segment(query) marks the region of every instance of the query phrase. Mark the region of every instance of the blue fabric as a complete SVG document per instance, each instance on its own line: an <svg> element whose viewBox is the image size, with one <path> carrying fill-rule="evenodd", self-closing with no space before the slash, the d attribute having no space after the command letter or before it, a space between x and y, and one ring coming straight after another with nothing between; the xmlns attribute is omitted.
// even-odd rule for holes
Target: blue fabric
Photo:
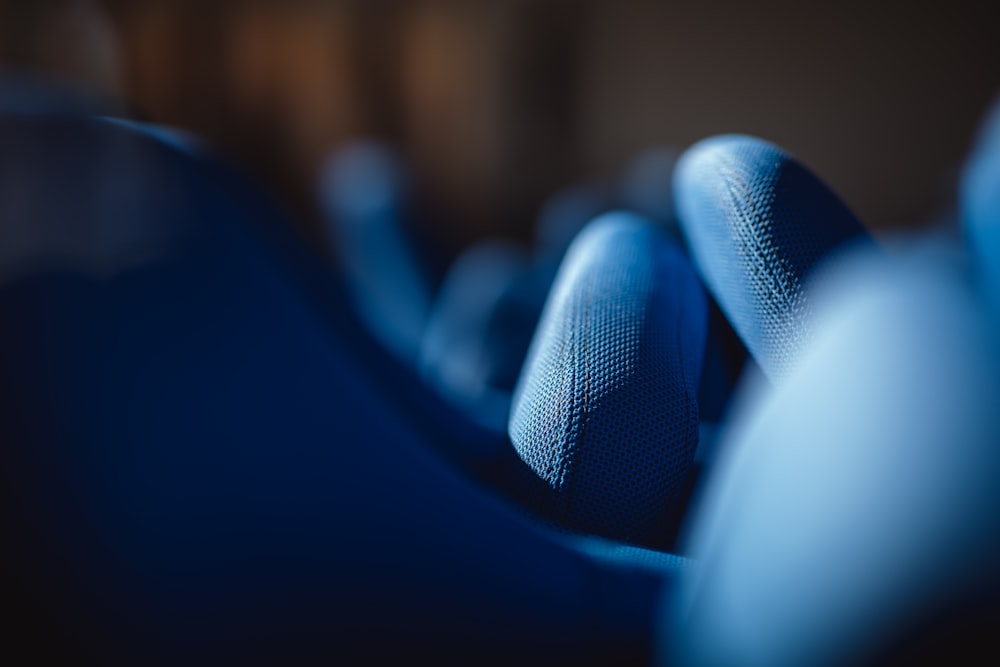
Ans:
<svg viewBox="0 0 1000 667"><path fill-rule="evenodd" d="M681 238L673 189L674 174L681 154L679 149L670 145L653 145L640 152L631 159L624 172L619 187L622 208L645 217L661 226L674 236ZM724 418L734 388L747 360L747 351L713 299L711 304L704 365L698 399L700 416L703 421L717 423Z"/></svg>
<svg viewBox="0 0 1000 667"><path fill-rule="evenodd" d="M552 280L567 250L576 237L588 223L597 217L615 209L616 196L609 189L589 184L577 184L559 190L547 198L540 211L535 226L535 261L540 266L549 267Z"/></svg>
<svg viewBox="0 0 1000 667"><path fill-rule="evenodd" d="M817 336L803 349L799 366L775 389L760 381L745 388L738 417L728 427L721 459L692 521L690 553L700 566L681 596L669 599L672 613L663 641L664 664L759 666L957 663L992 662L996 657L995 626L1000 603L1000 494L995 483L1000 473L1000 413L996 412L1000 379L995 336L959 262L941 260L949 253L922 250L891 262L872 252L837 265L809 296L816 307Z"/></svg>
<svg viewBox="0 0 1000 667"><path fill-rule="evenodd" d="M769 378L776 381L794 367L798 351L814 333L806 287L820 263L851 242L863 242L867 237L864 228L840 200L803 166L778 147L753 137L723 136L702 141L683 154L675 174L674 188L681 226L705 282L755 360Z"/></svg>
<svg viewBox="0 0 1000 667"><path fill-rule="evenodd" d="M996 309L1000 310L1000 102L998 102L988 115L963 173L961 193L961 214L966 236L982 287L990 294L990 298Z"/></svg>
<svg viewBox="0 0 1000 667"><path fill-rule="evenodd" d="M534 248L529 251L514 243L502 240L485 240L467 248L452 264L435 298L421 348L420 366L422 376L479 423L506 433L513 391L519 377L546 299L566 250L580 230L594 218L612 207L612 194L598 187L579 185L559 190L544 203L537 222Z"/></svg>
<svg viewBox="0 0 1000 667"><path fill-rule="evenodd" d="M669 145L655 145L647 148L634 156L627 166L620 185L620 197L622 207L641 215L661 225L673 233L679 233L672 184L673 176L681 151L676 147Z"/></svg>
<svg viewBox="0 0 1000 667"><path fill-rule="evenodd" d="M276 254L281 266L292 274L301 295L322 319L328 334L347 349L364 374L376 384L382 398L393 415L427 437L428 443L466 473L491 486L504 485L514 459L506 433L478 424L465 413L444 400L419 377L413 363L395 356L372 331L369 323L359 317L356 308L356 293L347 285L351 280L324 258L305 246L292 231L292 226L275 204L226 166L208 163L204 167L215 167L210 174L216 185L224 187L228 196L244 204L241 212L265 245Z"/></svg>
<svg viewBox="0 0 1000 667"><path fill-rule="evenodd" d="M0 570L15 632L3 650L30 646L33 656L105 664L324 664L347 660L527 663L645 660L654 599L671 576L628 565L597 561L566 546L471 484L435 453L436 443L387 402L364 356L330 325L338 316L318 306L327 288L304 284L311 270L287 261L298 255L266 220L272 210L236 186L237 178L154 141L108 123L4 118L0 120L0 198L5 202L3 232L18 242L0 260L0 504L5 542Z"/></svg>
<svg viewBox="0 0 1000 667"><path fill-rule="evenodd" d="M687 474L697 445L698 411L695 399L701 370L707 315L706 295L687 257L662 229L630 214L608 214L591 223L570 247L548 301L515 395L510 426L510 437L521 458L541 482L524 490L529 503L547 519L572 530L634 543L658 546L666 539L665 517Z"/></svg>

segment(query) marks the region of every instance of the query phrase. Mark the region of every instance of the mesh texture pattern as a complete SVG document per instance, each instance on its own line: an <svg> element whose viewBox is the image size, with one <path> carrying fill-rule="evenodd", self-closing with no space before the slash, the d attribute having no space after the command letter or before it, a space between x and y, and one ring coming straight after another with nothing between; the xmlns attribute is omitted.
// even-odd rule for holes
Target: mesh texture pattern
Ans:
<svg viewBox="0 0 1000 667"><path fill-rule="evenodd" d="M795 365L798 351L811 336L811 310L805 288L822 259L848 242L868 239L860 222L828 188L792 157L774 145L746 136L722 136L701 142L684 154L675 176L675 191L682 228L698 267L709 288L749 351L770 379L779 381Z"/></svg>
<svg viewBox="0 0 1000 667"><path fill-rule="evenodd" d="M529 500L544 517L569 529L638 544L658 545L667 511L691 464L698 439L697 391L707 325L707 297L688 258L664 232L635 216L609 213L590 224L570 248L547 303L515 395L510 426L511 439L522 460L546 484Z"/></svg>

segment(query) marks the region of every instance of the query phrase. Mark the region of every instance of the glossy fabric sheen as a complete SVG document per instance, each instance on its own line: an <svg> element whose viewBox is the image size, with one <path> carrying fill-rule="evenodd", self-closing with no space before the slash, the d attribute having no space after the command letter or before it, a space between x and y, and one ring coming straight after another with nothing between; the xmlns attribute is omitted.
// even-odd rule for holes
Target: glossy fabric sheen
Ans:
<svg viewBox="0 0 1000 667"><path fill-rule="evenodd" d="M697 444L698 411L696 401L707 323L707 297L687 257L665 232L636 216L610 213L589 224L570 248L547 304L516 393L510 426L511 439L521 458L545 484L532 500L545 517L573 530L636 543L656 545L663 536L663 517L688 472Z"/></svg>
<svg viewBox="0 0 1000 667"><path fill-rule="evenodd" d="M780 148L755 138L739 136L724 136L701 141L684 154L676 171L674 185L681 226L700 271L713 295L758 364L769 378L777 381L794 367L799 350L814 333L806 287L816 267L833 252L848 243L867 238L864 229L851 212L816 177Z"/></svg>

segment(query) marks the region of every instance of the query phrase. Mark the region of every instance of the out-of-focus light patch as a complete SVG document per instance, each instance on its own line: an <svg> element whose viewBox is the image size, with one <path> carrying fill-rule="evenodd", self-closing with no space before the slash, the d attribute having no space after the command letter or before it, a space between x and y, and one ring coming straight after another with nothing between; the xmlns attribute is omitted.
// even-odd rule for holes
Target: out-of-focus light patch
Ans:
<svg viewBox="0 0 1000 667"><path fill-rule="evenodd" d="M154 139L176 150L195 156L202 154L206 149L201 139L195 134L182 129L158 124L140 122L129 119L116 117L103 117L99 120L126 128Z"/></svg>
<svg viewBox="0 0 1000 667"><path fill-rule="evenodd" d="M727 135L708 138L685 150L676 167L673 185L680 226L703 279L732 326L756 362L774 383L797 366L799 356L815 335L814 309L806 290L808 281L815 279L817 268L848 245L871 242L867 231L837 195L791 154L773 144L751 136Z"/></svg>
<svg viewBox="0 0 1000 667"><path fill-rule="evenodd" d="M676 213L672 186L673 174L680 156L680 151L674 146L665 145L650 147L637 155L629 164L622 179L621 190L622 205L672 229L676 227Z"/></svg>
<svg viewBox="0 0 1000 667"><path fill-rule="evenodd" d="M57 107L50 114L6 115L0 120L0 138L5 150L0 166L0 198L3 202L3 223L0 227L0 281L9 281L39 271L56 268L106 277L170 253L196 228L193 195L173 170L171 158L143 132L123 129L97 119L81 117L69 107Z"/></svg>
<svg viewBox="0 0 1000 667"><path fill-rule="evenodd" d="M613 198L610 192L598 185L579 184L564 188L551 195L544 203L540 211L536 225L536 237L538 261L553 264L552 275L568 248L579 233L587 224L600 215L611 211L613 207Z"/></svg>
<svg viewBox="0 0 1000 667"><path fill-rule="evenodd" d="M974 151L964 169L961 190L961 214L968 243L977 268L983 289L987 292L994 308L1000 311L1000 100L987 117L976 143Z"/></svg>
<svg viewBox="0 0 1000 667"><path fill-rule="evenodd" d="M801 364L777 390L758 383L745 388L737 419L729 425L722 460L696 512L689 552L701 564L680 603L667 609L670 627L662 638L661 657L686 665L839 665L863 655L954 588L978 577L991 577L990 562L996 555L1000 512L995 482L1000 472L1000 417L994 413L1000 375L982 305L952 264L929 261L933 253L922 250L911 258L877 259L870 256L842 260L822 286L811 288L817 314L817 336L804 352Z"/></svg>
<svg viewBox="0 0 1000 667"><path fill-rule="evenodd" d="M521 247L508 242L495 240L483 242L463 252L449 270L434 303L422 342L419 360L421 375L447 398L464 409L476 421L499 431L505 430L509 412L511 396L509 391L501 391L490 385L491 353L488 334L494 315L502 300L530 270L529 256Z"/></svg>
<svg viewBox="0 0 1000 667"><path fill-rule="evenodd" d="M397 208L405 187L401 166L392 150L377 142L360 140L339 148L329 159L324 169L321 182L323 186L322 194L324 203L328 204L330 212L346 223L367 223L372 216L398 213Z"/></svg>

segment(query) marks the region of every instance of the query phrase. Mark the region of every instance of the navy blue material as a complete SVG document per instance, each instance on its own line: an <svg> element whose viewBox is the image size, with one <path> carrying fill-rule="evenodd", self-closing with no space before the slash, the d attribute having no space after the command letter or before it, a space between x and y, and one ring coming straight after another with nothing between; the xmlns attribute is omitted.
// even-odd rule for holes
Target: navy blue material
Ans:
<svg viewBox="0 0 1000 667"><path fill-rule="evenodd" d="M229 175L127 130L101 122L0 119L0 199L5 201L3 231L20 234L19 251L0 260L0 503L5 541L1 571L6 602L18 624L3 651L30 645L32 656L105 664L328 664L339 660L558 663L644 661L654 602L668 576L635 567L602 563L568 548L457 475L422 433L389 406L356 351L331 333L330 314L315 306L325 288L303 287L305 272L284 262L297 251L271 243L279 233L258 223L267 210L253 198L237 200Z"/></svg>
<svg viewBox="0 0 1000 667"><path fill-rule="evenodd" d="M642 216L658 224L678 238L682 238L674 199L673 184L674 175L681 152L676 147L668 145L653 145L635 155L626 167L619 188L622 208ZM711 300L704 366L702 372L698 401L701 421L716 423L723 419L733 392L748 357L747 351L713 299Z"/></svg>
<svg viewBox="0 0 1000 667"><path fill-rule="evenodd" d="M53 79L29 69L22 70L10 69L5 65L0 71L0 114L30 116L73 116L106 114L118 111L117 106L110 100L85 87L75 87L68 85L65 81Z"/></svg>
<svg viewBox="0 0 1000 667"><path fill-rule="evenodd" d="M630 214L608 214L591 223L571 246L545 308L514 399L509 435L521 458L543 483L528 490L529 502L547 519L575 531L656 547L665 542L665 517L689 470L698 439L698 411L696 401L707 323L707 297L687 257L662 229Z"/></svg>
<svg viewBox="0 0 1000 667"><path fill-rule="evenodd" d="M259 235L259 240L278 256L284 268L293 273L302 295L322 318L329 334L350 350L367 375L374 380L383 399L399 417L427 436L433 447L466 473L493 487L508 485L513 458L505 430L484 427L442 400L425 385L412 366L389 352L356 315L355 302L341 273L299 240L283 212L250 181L212 157L211 150L195 138L153 125L115 119L100 119L127 128L191 155L204 175L233 202L238 202L245 231ZM145 196L156 196L155 192L145 192Z"/></svg>
<svg viewBox="0 0 1000 667"><path fill-rule="evenodd" d="M836 250L868 238L863 226L834 194L794 158L770 143L746 136L722 136L700 142L683 154L675 174L674 187L681 226L702 277L756 362L771 380L778 380L795 366L799 350L814 333L806 287L816 268Z"/></svg>
<svg viewBox="0 0 1000 667"><path fill-rule="evenodd" d="M204 160L201 167L209 171L214 185L225 189L226 196L242 204L240 213L249 230L259 235L260 242L275 253L283 269L290 272L300 292L324 323L327 334L347 349L363 373L373 381L386 405L398 419L427 437L427 442L465 473L491 486L505 486L514 456L511 452L506 433L477 423L462 411L456 409L428 387L413 366L390 352L372 333L370 327L357 316L354 298L346 284L350 280L308 247L293 233L291 225L276 204L250 183L225 165Z"/></svg>

